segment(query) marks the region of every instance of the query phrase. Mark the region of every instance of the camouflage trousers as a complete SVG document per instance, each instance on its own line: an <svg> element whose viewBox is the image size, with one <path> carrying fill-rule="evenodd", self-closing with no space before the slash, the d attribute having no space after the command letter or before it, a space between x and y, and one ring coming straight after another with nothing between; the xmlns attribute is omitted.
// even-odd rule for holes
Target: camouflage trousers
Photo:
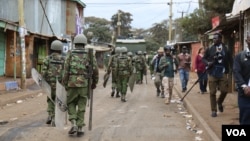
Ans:
<svg viewBox="0 0 250 141"><path fill-rule="evenodd" d="M137 72L137 80L136 78L137 81L135 82L140 82L141 81L142 83L143 79L143 70L137 70L136 74Z"/></svg>
<svg viewBox="0 0 250 141"><path fill-rule="evenodd" d="M54 116L55 114L55 106L53 102L54 100L55 102L56 93L56 89L53 89L52 87L51 92L51 99L52 97L53 101L48 97L47 98L47 111L50 116Z"/></svg>
<svg viewBox="0 0 250 141"><path fill-rule="evenodd" d="M79 126L85 126L84 120L85 110L87 102L88 96L88 91L87 87L69 87L67 93L67 103L68 109L69 121L74 120L76 120L76 125Z"/></svg>
<svg viewBox="0 0 250 141"><path fill-rule="evenodd" d="M121 75L118 77L117 88L118 86L118 91L121 92L122 95L126 95L127 91L128 83L127 85L129 78L129 76L125 75Z"/></svg>
<svg viewBox="0 0 250 141"><path fill-rule="evenodd" d="M116 89L117 87L117 71L114 70L113 69L111 74L112 76L112 88Z"/></svg>

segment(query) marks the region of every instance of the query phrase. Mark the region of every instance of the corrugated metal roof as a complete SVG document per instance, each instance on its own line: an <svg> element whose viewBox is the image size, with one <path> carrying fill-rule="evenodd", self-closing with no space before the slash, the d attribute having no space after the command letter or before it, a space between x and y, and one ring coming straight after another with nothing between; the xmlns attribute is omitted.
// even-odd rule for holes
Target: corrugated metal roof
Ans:
<svg viewBox="0 0 250 141"><path fill-rule="evenodd" d="M110 48L106 46L96 46L88 44L84 47L87 48L91 48L95 50L97 52L102 52L111 51L111 48Z"/></svg>
<svg viewBox="0 0 250 141"><path fill-rule="evenodd" d="M119 43L117 42L122 43L143 43L146 41L143 39L117 39L116 42Z"/></svg>
<svg viewBox="0 0 250 141"><path fill-rule="evenodd" d="M80 0L72 0L70 1L75 1L76 2L85 8L86 6L87 5Z"/></svg>
<svg viewBox="0 0 250 141"><path fill-rule="evenodd" d="M240 11L244 11L250 8L250 0L235 0L231 14L234 16L240 13Z"/></svg>

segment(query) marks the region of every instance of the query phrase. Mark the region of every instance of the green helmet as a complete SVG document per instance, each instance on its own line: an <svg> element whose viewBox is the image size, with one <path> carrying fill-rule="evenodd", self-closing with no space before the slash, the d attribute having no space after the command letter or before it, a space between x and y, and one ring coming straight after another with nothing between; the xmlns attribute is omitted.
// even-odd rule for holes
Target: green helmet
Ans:
<svg viewBox="0 0 250 141"><path fill-rule="evenodd" d="M116 55L117 54L121 53L121 47L116 47L115 50Z"/></svg>
<svg viewBox="0 0 250 141"><path fill-rule="evenodd" d="M138 53L138 55L142 55L142 51L139 50Z"/></svg>
<svg viewBox="0 0 250 141"><path fill-rule="evenodd" d="M128 52L127 55L129 56L133 56L133 53L132 52Z"/></svg>
<svg viewBox="0 0 250 141"><path fill-rule="evenodd" d="M51 44L51 50L56 50L61 51L63 47L63 43L62 42L58 40L54 40Z"/></svg>
<svg viewBox="0 0 250 141"><path fill-rule="evenodd" d="M125 47L121 47L121 53L127 53L127 48Z"/></svg>
<svg viewBox="0 0 250 141"><path fill-rule="evenodd" d="M84 34L79 34L75 36L73 43L76 44L85 44L86 46L87 42L87 39Z"/></svg>

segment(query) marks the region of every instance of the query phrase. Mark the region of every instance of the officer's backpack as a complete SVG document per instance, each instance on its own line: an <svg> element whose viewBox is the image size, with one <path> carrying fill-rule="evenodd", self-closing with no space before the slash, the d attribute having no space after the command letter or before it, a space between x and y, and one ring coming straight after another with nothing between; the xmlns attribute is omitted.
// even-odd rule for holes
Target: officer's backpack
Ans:
<svg viewBox="0 0 250 141"><path fill-rule="evenodd" d="M89 65L90 61L88 55L88 53L84 50L72 50L70 55L69 74L72 75L82 75L87 76L88 74L88 68L90 64Z"/></svg>
<svg viewBox="0 0 250 141"><path fill-rule="evenodd" d="M129 65L130 67L130 61L128 57L126 56L119 56L117 62L117 70L119 75L129 75L130 74L130 70Z"/></svg>
<svg viewBox="0 0 250 141"><path fill-rule="evenodd" d="M62 71L64 66L64 62L65 58L63 56L59 55L51 54L53 55L48 56L48 63L47 76L46 74L45 79L48 83L52 84L50 83L56 83L56 79L57 80L60 82L62 79Z"/></svg>

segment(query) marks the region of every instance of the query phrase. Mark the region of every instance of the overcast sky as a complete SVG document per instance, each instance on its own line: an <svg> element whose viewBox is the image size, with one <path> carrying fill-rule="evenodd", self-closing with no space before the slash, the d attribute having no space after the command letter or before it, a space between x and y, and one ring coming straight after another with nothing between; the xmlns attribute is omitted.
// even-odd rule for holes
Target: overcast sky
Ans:
<svg viewBox="0 0 250 141"><path fill-rule="evenodd" d="M167 3L171 1L169 0L115 0L82 0L86 5L85 12L84 10L85 17L93 16L103 18L110 20L111 18L119 9L125 12L129 12L133 15L132 18L133 20L131 24L133 28L150 28L155 23L159 23L165 19L169 19L169 15L170 7ZM173 19L175 19L185 15L188 14L192 13L195 8L198 8L198 0L172 0L173 4L172 10L173 14Z"/></svg>

